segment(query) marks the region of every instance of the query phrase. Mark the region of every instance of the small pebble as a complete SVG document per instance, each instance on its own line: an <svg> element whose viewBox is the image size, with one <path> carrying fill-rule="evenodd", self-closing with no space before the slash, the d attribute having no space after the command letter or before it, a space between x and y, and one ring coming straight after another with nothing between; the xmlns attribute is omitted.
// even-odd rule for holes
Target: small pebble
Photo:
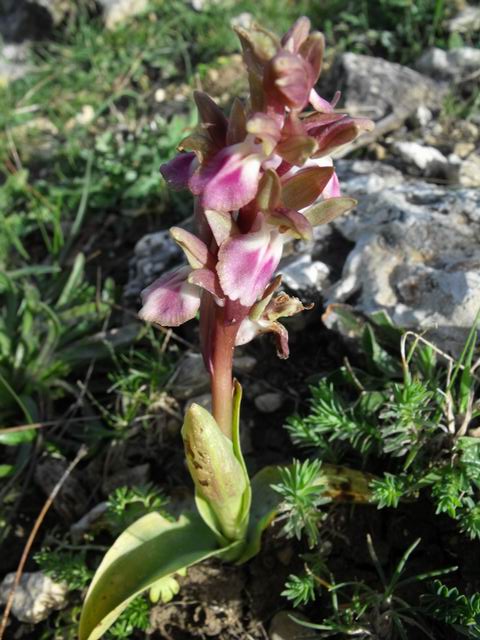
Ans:
<svg viewBox="0 0 480 640"><path fill-rule="evenodd" d="M284 397L281 393L277 392L269 392L261 395L257 396L254 402L257 409L263 413L272 413L280 409L284 402Z"/></svg>

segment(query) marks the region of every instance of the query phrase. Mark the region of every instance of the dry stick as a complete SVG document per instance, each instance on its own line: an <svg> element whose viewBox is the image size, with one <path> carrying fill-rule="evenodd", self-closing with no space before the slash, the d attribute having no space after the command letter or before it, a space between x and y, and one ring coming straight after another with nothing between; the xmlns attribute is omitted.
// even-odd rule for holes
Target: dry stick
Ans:
<svg viewBox="0 0 480 640"><path fill-rule="evenodd" d="M70 464L49 495L40 512L35 522L25 546L19 563L17 569L12 587L8 595L0 627L0 640L2 640L8 622L9 616L13 603L15 592L19 584L27 559L36 536L43 521L48 511L58 494L64 483L75 467L87 453L87 448L82 445L75 458Z"/></svg>
<svg viewBox="0 0 480 640"><path fill-rule="evenodd" d="M371 144L381 137L399 128L412 112L410 108L399 107L394 112L386 116L379 121L375 123L375 129L371 132L365 134L351 143L342 148L334 154L334 158L342 158L353 151Z"/></svg>

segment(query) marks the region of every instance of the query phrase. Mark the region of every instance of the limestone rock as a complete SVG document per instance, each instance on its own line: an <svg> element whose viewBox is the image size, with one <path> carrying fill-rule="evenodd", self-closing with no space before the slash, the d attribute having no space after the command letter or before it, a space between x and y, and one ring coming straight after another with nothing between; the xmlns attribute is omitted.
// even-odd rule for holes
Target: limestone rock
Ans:
<svg viewBox="0 0 480 640"><path fill-rule="evenodd" d="M437 148L421 144L417 142L403 141L399 141L392 144L392 150L401 157L404 162L420 171L425 177L431 177L436 176L445 177L448 172L449 163L447 159Z"/></svg>
<svg viewBox="0 0 480 640"><path fill-rule="evenodd" d="M254 22L255 22L254 17L251 13L247 12L243 12L235 16L231 19L230 24L232 28L239 27L249 30Z"/></svg>
<svg viewBox="0 0 480 640"><path fill-rule="evenodd" d="M382 309L386 310L397 324L419 330L430 329L432 337L439 340L442 347L458 353L477 313L480 299L480 192L475 189L450 189L431 185L420 180L409 180L389 189L360 195L357 210L333 223L335 228L355 246L346 260L341 279L327 292L328 302L345 302L353 300L356 308L367 313ZM358 195L346 182L345 190L350 195ZM375 172L375 163L370 163L371 171Z"/></svg>
<svg viewBox="0 0 480 640"><path fill-rule="evenodd" d="M105 24L108 29L114 29L116 28L130 18L144 11L148 4L148 0L99 0L99 4L102 6Z"/></svg>
<svg viewBox="0 0 480 640"><path fill-rule="evenodd" d="M55 26L60 24L69 13L75 10L77 2L73 0L34 0L35 4L39 5L48 11Z"/></svg>
<svg viewBox="0 0 480 640"><path fill-rule="evenodd" d="M195 404L199 405L205 409L212 414L212 399L210 393L205 393L191 398L187 400L184 410L185 414L187 413L191 405L195 403Z"/></svg>
<svg viewBox="0 0 480 640"><path fill-rule="evenodd" d="M0 53L0 85L5 85L12 81L22 77L30 70L30 66L27 61L28 55L28 47L27 43L23 43L19 44L5 44Z"/></svg>
<svg viewBox="0 0 480 640"><path fill-rule="evenodd" d="M260 412L265 413L272 413L280 409L284 402L284 397L282 393L278 392L267 392L256 397L254 402L256 407Z"/></svg>
<svg viewBox="0 0 480 640"><path fill-rule="evenodd" d="M180 248L175 242L168 231L168 230L148 234L139 240L136 245L134 251L134 255L130 262L130 268L129 279L124 292L125 298L135 298L140 294L141 290L148 286L158 277L172 267L178 265L181 261L183 254Z"/></svg>
<svg viewBox="0 0 480 640"><path fill-rule="evenodd" d="M292 616L298 619L307 620L304 616L296 611L279 611L273 618L270 625L269 634L269 640L302 640L311 637L311 631L309 629L292 619Z"/></svg>
<svg viewBox="0 0 480 640"><path fill-rule="evenodd" d="M477 71L480 67L480 49L469 47L463 47L454 49L447 51L434 47L425 52L416 63L416 68L423 73L437 80L452 80L457 81L464 78Z"/></svg>
<svg viewBox="0 0 480 640"><path fill-rule="evenodd" d="M35 2L27 2L27 0L2 0L0 15L0 36L7 43L19 43L31 39L40 39L48 36L53 25L53 19L47 8Z"/></svg>
<svg viewBox="0 0 480 640"><path fill-rule="evenodd" d="M70 534L74 543L77 544L81 541L85 533L86 533L99 521L104 517L108 509L108 501L103 501L95 506L70 527Z"/></svg>
<svg viewBox="0 0 480 640"><path fill-rule="evenodd" d="M327 99L333 90L338 89L342 92L343 99L339 105L353 115L360 115L379 120L394 113L399 119L405 119L417 110L419 105L434 106L438 105L443 91L430 79L407 67L374 57L351 53L343 53L335 62L327 76Z"/></svg>
<svg viewBox="0 0 480 640"><path fill-rule="evenodd" d="M42 40L50 36L53 27L60 25L67 15L78 10L77 0L1 0L0 5L0 36L7 43L20 43L30 40Z"/></svg>
<svg viewBox="0 0 480 640"><path fill-rule="evenodd" d="M145 463L131 467L125 467L105 479L102 484L102 491L106 496L113 492L116 489L125 486L130 487L147 485L150 479L150 463Z"/></svg>
<svg viewBox="0 0 480 640"><path fill-rule="evenodd" d="M233 369L234 373L242 375L251 373L255 368L257 364L256 358L250 355L244 354L246 355L235 355L233 362ZM236 353L241 354L241 350L236 349Z"/></svg>
<svg viewBox="0 0 480 640"><path fill-rule="evenodd" d="M475 152L467 156L461 164L459 171L459 181L462 186L474 188L480 187L480 154Z"/></svg>
<svg viewBox="0 0 480 640"><path fill-rule="evenodd" d="M68 586L64 583L57 583L42 572L35 572L31 573L23 573L18 586L15 591L13 602L12 613L19 621L34 624L46 619L51 611L62 609L67 603ZM8 573L0 585L0 603L5 604L14 583L15 573Z"/></svg>
<svg viewBox="0 0 480 640"><path fill-rule="evenodd" d="M176 398L183 400L189 399L203 394L207 392L209 388L209 377L205 371L202 355L198 353L186 352L180 361L175 372L172 377L169 384L171 394Z"/></svg>
<svg viewBox="0 0 480 640"><path fill-rule="evenodd" d="M282 275L282 283L294 292L305 292L320 289L329 276L329 268L323 262L317 261L313 261L310 254L306 253L293 258L281 263L279 271Z"/></svg>
<svg viewBox="0 0 480 640"><path fill-rule="evenodd" d="M477 7L466 5L456 16L449 21L448 26L450 33L467 33L480 30L480 7Z"/></svg>
<svg viewBox="0 0 480 640"><path fill-rule="evenodd" d="M67 478L62 485L60 490L53 503L53 508L64 520L72 522L85 513L88 502L87 494L80 478L80 471L74 470ZM68 461L64 459L51 456L45 456L39 462L36 467L34 477L36 484L40 486L46 496L49 496L69 465Z"/></svg>
<svg viewBox="0 0 480 640"><path fill-rule="evenodd" d="M229 7L233 4L233 0L190 0L190 4L194 10L199 12L210 9L215 8Z"/></svg>
<svg viewBox="0 0 480 640"><path fill-rule="evenodd" d="M356 197L360 197L366 194L370 194L394 188L404 183L404 178L401 171L386 163L374 162L363 160L352 161L350 160L339 160L335 164L342 188L342 193Z"/></svg>

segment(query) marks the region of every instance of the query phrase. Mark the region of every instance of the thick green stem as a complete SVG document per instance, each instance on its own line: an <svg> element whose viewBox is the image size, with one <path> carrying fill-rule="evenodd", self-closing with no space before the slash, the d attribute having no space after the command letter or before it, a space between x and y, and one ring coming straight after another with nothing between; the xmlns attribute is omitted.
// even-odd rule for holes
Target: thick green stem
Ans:
<svg viewBox="0 0 480 640"><path fill-rule="evenodd" d="M215 316L215 327L213 339L212 370L211 382L213 415L223 433L231 439L232 435L233 395L233 358L235 343L235 339L238 329L238 323L229 324L224 322L224 312L223 308L217 308Z"/></svg>

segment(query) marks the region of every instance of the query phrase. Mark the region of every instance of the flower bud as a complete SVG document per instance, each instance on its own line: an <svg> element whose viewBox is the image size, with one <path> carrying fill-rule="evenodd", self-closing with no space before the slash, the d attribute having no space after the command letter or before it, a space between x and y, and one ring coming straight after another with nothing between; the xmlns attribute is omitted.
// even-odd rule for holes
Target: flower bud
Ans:
<svg viewBox="0 0 480 640"><path fill-rule="evenodd" d="M193 403L187 411L182 429L182 436L184 443L188 468L195 484L197 493L207 502L217 519L218 530L229 540L239 539L243 535L242 526L242 509L244 496L248 481L241 464L234 454L232 441L223 434L212 415L200 405Z"/></svg>

